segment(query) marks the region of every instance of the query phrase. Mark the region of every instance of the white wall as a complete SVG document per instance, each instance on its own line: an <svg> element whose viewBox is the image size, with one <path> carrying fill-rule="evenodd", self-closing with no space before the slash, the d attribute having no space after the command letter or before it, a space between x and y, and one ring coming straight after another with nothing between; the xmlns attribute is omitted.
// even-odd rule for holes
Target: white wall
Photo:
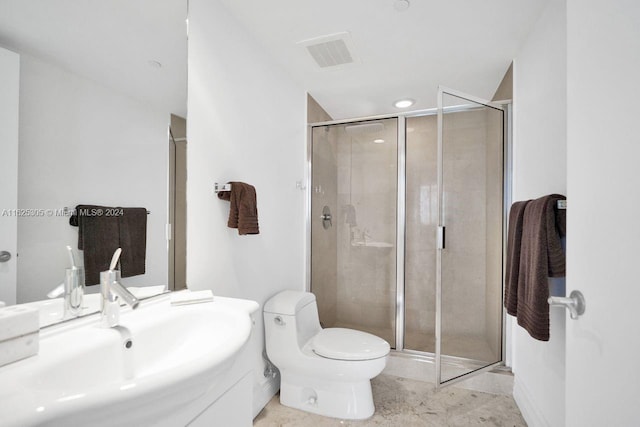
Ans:
<svg viewBox="0 0 640 427"><path fill-rule="evenodd" d="M536 198L551 193L567 194L566 102L566 0L551 0L514 61L514 160L513 201ZM564 426L565 382L565 314L563 309L552 308L550 315L550 342L535 341L513 321L513 368L515 375L514 397L530 426Z"/></svg>
<svg viewBox="0 0 640 427"><path fill-rule="evenodd" d="M19 118L19 96L20 62L19 55L14 52L0 48L0 167L0 251L8 251L11 255L11 259L6 262L0 263L0 301L10 304L16 304L17 236L17 217L9 215L13 209L17 208L18 198L18 140Z"/></svg>
<svg viewBox="0 0 640 427"><path fill-rule="evenodd" d="M191 0L189 4L188 178L187 254L188 258L187 281L190 289L212 289L214 294L252 299L261 304L282 289L304 289L304 192L296 189L295 182L304 178L306 126L306 94L264 51L219 3L206 0ZM218 199L213 192L214 182L236 181L251 183L257 189L260 235L239 236L237 230L227 228L229 203ZM262 374L263 325L261 313L256 318L256 331L252 343L255 360L255 392L254 409L259 410L275 391L274 384L266 383Z"/></svg>
<svg viewBox="0 0 640 427"><path fill-rule="evenodd" d="M595 426L639 426L640 374L636 366L640 349L640 323L637 303L640 299L638 268L640 257L640 195L639 186L640 133L638 129L640 114L640 78L640 3L634 0L569 0L567 9L568 31L568 58L567 67L568 89L568 185L571 196L568 205L567 290L577 289L583 292L586 300L586 312L579 320L567 320L567 358L566 425L570 427Z"/></svg>
<svg viewBox="0 0 640 427"><path fill-rule="evenodd" d="M158 285L167 283L167 247L164 228L167 221L168 126L170 117L169 112L158 111L87 79L27 55L21 55L19 164L19 208L57 209L82 203L118 206L142 206L153 212L148 216L146 274L122 280L127 285ZM18 223L18 303L46 298L46 293L64 280L64 269L69 266L65 245L77 248L77 227L71 227L66 216L20 217Z"/></svg>

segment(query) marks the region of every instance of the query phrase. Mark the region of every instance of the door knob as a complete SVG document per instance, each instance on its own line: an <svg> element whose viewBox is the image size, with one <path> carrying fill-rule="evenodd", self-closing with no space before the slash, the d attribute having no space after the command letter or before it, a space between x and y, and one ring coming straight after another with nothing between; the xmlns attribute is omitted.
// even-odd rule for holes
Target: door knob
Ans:
<svg viewBox="0 0 640 427"><path fill-rule="evenodd" d="M563 306L570 311L570 317L575 320L585 312L586 306L585 300L583 294L579 291L575 290L571 292L570 297L557 297L553 296L548 298L548 304L552 306Z"/></svg>
<svg viewBox="0 0 640 427"><path fill-rule="evenodd" d="M7 251L0 251L0 263L8 262L11 258L11 253Z"/></svg>

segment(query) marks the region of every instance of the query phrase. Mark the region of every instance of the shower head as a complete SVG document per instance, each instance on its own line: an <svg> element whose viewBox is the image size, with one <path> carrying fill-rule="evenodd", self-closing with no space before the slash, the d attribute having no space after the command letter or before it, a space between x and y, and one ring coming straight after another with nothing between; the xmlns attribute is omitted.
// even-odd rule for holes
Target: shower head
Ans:
<svg viewBox="0 0 640 427"><path fill-rule="evenodd" d="M372 123L365 123L345 126L345 131L350 134L354 134L369 133L378 132L384 130L384 124L380 122L374 122Z"/></svg>

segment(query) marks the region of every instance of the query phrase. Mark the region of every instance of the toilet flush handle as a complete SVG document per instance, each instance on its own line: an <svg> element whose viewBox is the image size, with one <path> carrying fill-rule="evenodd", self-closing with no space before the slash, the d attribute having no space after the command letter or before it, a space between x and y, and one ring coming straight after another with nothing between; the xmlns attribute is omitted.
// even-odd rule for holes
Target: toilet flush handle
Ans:
<svg viewBox="0 0 640 427"><path fill-rule="evenodd" d="M276 316L274 319L275 324L281 326L285 325L285 323L282 318L281 316Z"/></svg>

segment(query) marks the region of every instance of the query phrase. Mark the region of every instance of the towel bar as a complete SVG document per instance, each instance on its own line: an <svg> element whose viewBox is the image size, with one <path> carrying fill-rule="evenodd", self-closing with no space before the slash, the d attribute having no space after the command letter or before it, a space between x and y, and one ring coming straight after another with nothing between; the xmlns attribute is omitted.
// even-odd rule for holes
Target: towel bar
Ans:
<svg viewBox="0 0 640 427"><path fill-rule="evenodd" d="M558 200L557 203L557 207L558 209L562 209L566 210L567 208L567 201L566 199L564 200Z"/></svg>
<svg viewBox="0 0 640 427"><path fill-rule="evenodd" d="M576 319L580 316L585 313L586 305L585 300L583 294L579 291L575 290L571 292L570 297L559 297L553 296L548 298L548 304L551 306L563 306L570 311L570 315L572 319Z"/></svg>
<svg viewBox="0 0 640 427"><path fill-rule="evenodd" d="M231 184L220 184L216 182L215 184L214 182L214 193L217 193L223 191L231 191Z"/></svg>
<svg viewBox="0 0 640 427"><path fill-rule="evenodd" d="M75 210L75 207L64 207L63 210L63 215L67 216L73 214ZM147 210L146 212L148 216L149 215L151 214L151 211Z"/></svg>

